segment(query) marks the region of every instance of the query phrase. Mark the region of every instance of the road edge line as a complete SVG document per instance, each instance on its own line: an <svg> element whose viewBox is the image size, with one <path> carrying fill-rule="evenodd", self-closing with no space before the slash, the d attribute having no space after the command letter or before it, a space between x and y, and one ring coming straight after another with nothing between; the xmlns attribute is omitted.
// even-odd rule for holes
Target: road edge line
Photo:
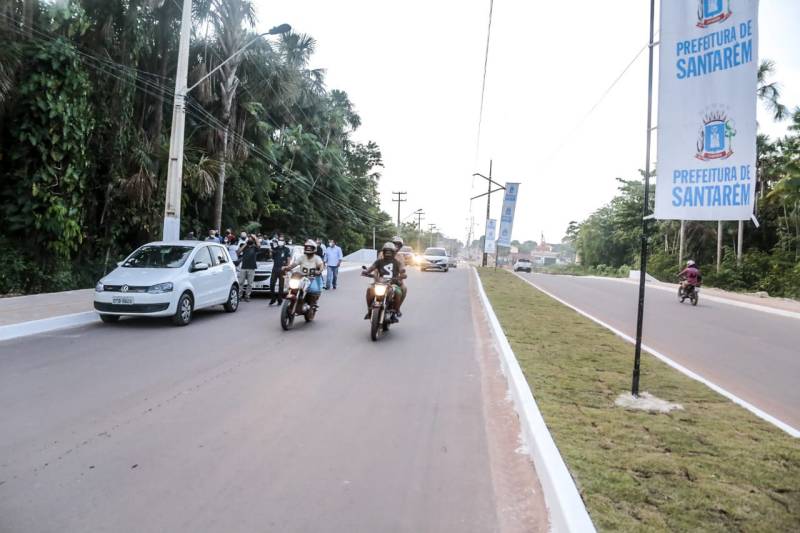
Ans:
<svg viewBox="0 0 800 533"><path fill-rule="evenodd" d="M81 326L93 323L99 321L99 315L93 311L82 312L17 323L0 326L0 341L10 340L22 337L44 333L57 330Z"/></svg>
<svg viewBox="0 0 800 533"><path fill-rule="evenodd" d="M800 430L763 411L750 403L700 375L645 344L641 344L643 349L666 364L687 376L703 384L762 419L772 424L795 438L800 438ZM515 276L556 301L607 329L629 343L635 344L635 339L601 320L578 308L516 273Z"/></svg>
<svg viewBox="0 0 800 533"><path fill-rule="evenodd" d="M793 311L771 307L763 305L741 301L714 295L703 292L703 299L732 306L748 309L754 311L772 314L793 319L800 320L800 313ZM602 276L580 276L576 275L569 277L615 281L638 286L638 281L632 280L628 278L621 278ZM673 287L667 287L650 284L652 282L646 282L646 286L653 289L667 292L676 293L677 285Z"/></svg>
<svg viewBox="0 0 800 533"><path fill-rule="evenodd" d="M522 428L523 438L533 461L542 486L550 516L551 530L557 532L592 532L596 531L575 483L554 441L534 399L532 391L487 296L477 270L473 267L473 272L476 279L480 299L499 347L501 366L508 381L509 387Z"/></svg>

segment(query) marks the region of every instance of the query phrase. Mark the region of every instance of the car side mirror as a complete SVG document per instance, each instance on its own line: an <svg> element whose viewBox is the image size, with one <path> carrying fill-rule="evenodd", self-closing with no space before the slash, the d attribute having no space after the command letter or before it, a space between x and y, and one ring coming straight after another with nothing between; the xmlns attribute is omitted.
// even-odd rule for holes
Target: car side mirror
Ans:
<svg viewBox="0 0 800 533"><path fill-rule="evenodd" d="M198 262L193 264L192 269L193 272L208 270L209 266L207 263L202 262Z"/></svg>

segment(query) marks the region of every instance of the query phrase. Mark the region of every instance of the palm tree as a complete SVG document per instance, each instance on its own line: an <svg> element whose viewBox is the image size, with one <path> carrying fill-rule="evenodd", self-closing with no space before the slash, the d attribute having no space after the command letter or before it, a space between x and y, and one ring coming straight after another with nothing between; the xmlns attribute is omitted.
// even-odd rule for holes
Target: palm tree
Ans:
<svg viewBox="0 0 800 533"><path fill-rule="evenodd" d="M212 0L210 4L210 17L223 58L231 57L243 47L247 33L245 26L253 27L255 23L255 13L253 4L248 0ZM213 227L221 229L224 188L226 176L226 163L228 152L228 142L232 121L232 110L239 83L237 71L243 59L243 55L238 55L221 67L219 72L222 79L219 85L221 96L223 130L221 154L219 158L220 166L214 200Z"/></svg>
<svg viewBox="0 0 800 533"><path fill-rule="evenodd" d="M775 70L775 64L773 60L765 59L760 64L757 73L757 96L764 104L767 109L773 113L774 120L779 121L785 119L788 115L788 111L787 107L779 102L780 96L780 90L778 82L767 83L767 78L774 74Z"/></svg>

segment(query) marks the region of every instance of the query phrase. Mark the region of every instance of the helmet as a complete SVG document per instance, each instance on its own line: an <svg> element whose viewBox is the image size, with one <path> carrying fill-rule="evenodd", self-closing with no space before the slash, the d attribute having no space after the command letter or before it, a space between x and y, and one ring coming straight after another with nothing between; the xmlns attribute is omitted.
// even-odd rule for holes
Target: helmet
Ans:
<svg viewBox="0 0 800 533"><path fill-rule="evenodd" d="M311 239L308 239L304 244L304 253L308 254L311 253L316 253L317 247L317 245L315 241Z"/></svg>
<svg viewBox="0 0 800 533"><path fill-rule="evenodd" d="M695 266L695 264L696 264L694 260L688 260L687 263L687 267Z"/></svg>
<svg viewBox="0 0 800 533"><path fill-rule="evenodd" d="M386 242L381 249L384 254L384 256L386 252L390 252L391 256L392 254L393 256L396 251L396 246L391 242Z"/></svg>
<svg viewBox="0 0 800 533"><path fill-rule="evenodd" d="M403 239L399 236L394 236L392 239L392 241L395 245L397 247L402 247L404 243Z"/></svg>

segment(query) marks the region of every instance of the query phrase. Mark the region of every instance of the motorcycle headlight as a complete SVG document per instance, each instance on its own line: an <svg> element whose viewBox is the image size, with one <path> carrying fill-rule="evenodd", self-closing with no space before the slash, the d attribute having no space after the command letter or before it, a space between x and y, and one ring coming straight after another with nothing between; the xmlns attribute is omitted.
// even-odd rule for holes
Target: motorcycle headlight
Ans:
<svg viewBox="0 0 800 533"><path fill-rule="evenodd" d="M374 291L375 291L376 296L384 296L387 290L387 286L385 285L375 285Z"/></svg>
<svg viewBox="0 0 800 533"><path fill-rule="evenodd" d="M289 285L290 289L295 289L293 290L299 289L301 280L300 278L291 278L289 281Z"/></svg>
<svg viewBox="0 0 800 533"><path fill-rule="evenodd" d="M153 294L157 294L169 292L173 291L173 283L169 282L165 282L167 283L162 283L151 286L147 289L147 293Z"/></svg>

